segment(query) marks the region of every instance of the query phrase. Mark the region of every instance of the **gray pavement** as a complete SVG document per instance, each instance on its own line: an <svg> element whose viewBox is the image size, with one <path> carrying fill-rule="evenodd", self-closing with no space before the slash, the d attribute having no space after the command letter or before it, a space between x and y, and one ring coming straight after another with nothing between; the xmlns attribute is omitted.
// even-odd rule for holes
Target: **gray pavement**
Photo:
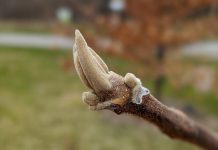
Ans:
<svg viewBox="0 0 218 150"><path fill-rule="evenodd" d="M24 47L28 47L45 48L52 49L52 48L71 49L73 46L73 40L72 38L58 35L52 35L34 34L30 34L12 33L0 33L0 45L7 46Z"/></svg>
<svg viewBox="0 0 218 150"><path fill-rule="evenodd" d="M6 46L23 47L31 47L42 48L51 49L55 48L66 49L72 49L73 45L73 39L74 38L57 35L48 35L38 34L10 33L0 33L0 45ZM190 44L183 46L180 48L181 52L181 54L189 56L203 56L208 57L214 59L218 59L218 40L216 41L204 41Z"/></svg>
<svg viewBox="0 0 218 150"><path fill-rule="evenodd" d="M189 56L199 56L208 57L212 59L218 59L218 40L216 41L205 41L189 44L184 46L180 48L182 53L183 54Z"/></svg>

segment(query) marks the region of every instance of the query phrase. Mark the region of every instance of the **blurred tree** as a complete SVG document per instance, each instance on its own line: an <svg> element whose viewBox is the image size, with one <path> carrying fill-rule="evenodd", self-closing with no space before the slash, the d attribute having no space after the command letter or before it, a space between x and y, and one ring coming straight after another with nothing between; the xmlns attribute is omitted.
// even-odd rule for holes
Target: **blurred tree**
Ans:
<svg viewBox="0 0 218 150"><path fill-rule="evenodd" d="M111 24L114 22L107 22L108 32L113 38L122 42L126 50L130 51L134 51L134 54L144 59L145 55L140 55L143 54L145 49L154 49L157 45L168 46L173 46L178 45L183 43L201 38L205 36L217 33L217 24L218 4L218 0L175 0L167 0L163 1L159 0L138 0L136 1L126 0L126 12L129 16L126 20L121 20L115 24Z"/></svg>
<svg viewBox="0 0 218 150"><path fill-rule="evenodd" d="M148 68L149 66L154 70L155 66L157 71L155 74L156 78L156 85L157 95L160 95L160 91L164 76L164 58L166 50L184 43L189 42L203 38L212 36L218 34L218 15L218 1L216 0L145 0L139 0L135 1L131 0L126 0L126 4L125 13L129 16L126 18L122 18L118 19L114 17L114 14L103 22L101 21L102 25L108 29L107 34L111 36L113 40L122 44L122 49L126 50L124 55L127 55L133 59L137 60L141 60ZM156 50L156 55L152 50Z"/></svg>

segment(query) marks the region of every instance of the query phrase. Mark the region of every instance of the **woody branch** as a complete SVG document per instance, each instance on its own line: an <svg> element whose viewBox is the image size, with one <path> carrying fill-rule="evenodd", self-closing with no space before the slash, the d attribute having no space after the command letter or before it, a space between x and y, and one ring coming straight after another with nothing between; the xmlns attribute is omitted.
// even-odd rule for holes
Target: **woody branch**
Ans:
<svg viewBox="0 0 218 150"><path fill-rule="evenodd" d="M150 94L149 90L141 85L140 79L136 78L134 74L128 73L123 77L109 70L107 66L104 62L87 44L81 33L76 29L75 36L75 42L73 50L74 61L75 67L80 78L84 85L89 88L89 92L84 92L82 97L83 101L87 104L91 110L96 110L107 109L112 111L117 114L128 113L142 118L152 123L158 127L161 131L170 137L178 139L192 143L202 148L210 150L218 150L218 136L208 129L196 122L191 119L182 112L176 109L171 108L161 103L155 98Z"/></svg>

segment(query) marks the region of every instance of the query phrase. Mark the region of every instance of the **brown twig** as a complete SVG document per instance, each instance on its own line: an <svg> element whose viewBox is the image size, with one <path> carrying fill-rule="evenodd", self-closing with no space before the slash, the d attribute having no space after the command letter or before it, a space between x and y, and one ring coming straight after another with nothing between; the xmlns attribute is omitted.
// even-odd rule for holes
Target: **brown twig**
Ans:
<svg viewBox="0 0 218 150"><path fill-rule="evenodd" d="M141 84L140 80L133 75L134 74L127 73L125 77L123 77L109 70L107 66L103 61L87 44L81 33L77 29L76 34L75 43L73 52L74 58L75 67L77 71L80 78L83 82L91 91L83 93L83 101L89 105L90 109L95 110L108 109L118 114L127 113L137 116L149 121L157 126L160 130L171 138L175 138L189 142L199 146L205 149L212 150L218 150L218 139L217 135L212 132L208 129L192 120L179 110L168 107L164 105L156 99L150 94L148 89L144 88Z"/></svg>
<svg viewBox="0 0 218 150"><path fill-rule="evenodd" d="M127 103L123 106L117 105L113 105L108 108L118 114L124 113L128 113L142 118L156 125L161 131L167 135L172 138L183 140L194 144L205 149L212 150L218 150L218 136L213 133L206 128L190 119L185 114L178 110L173 108L168 107L164 105L153 97L152 95L148 95L143 97L143 103L139 105L135 104L131 102Z"/></svg>

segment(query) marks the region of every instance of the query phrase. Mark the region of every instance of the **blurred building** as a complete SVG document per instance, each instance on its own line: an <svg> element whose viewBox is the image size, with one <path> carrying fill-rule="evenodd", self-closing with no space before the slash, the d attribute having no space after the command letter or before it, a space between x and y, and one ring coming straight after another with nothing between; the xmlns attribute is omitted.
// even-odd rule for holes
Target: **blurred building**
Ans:
<svg viewBox="0 0 218 150"><path fill-rule="evenodd" d="M109 6L110 0L57 0L7 0L0 0L0 19L3 20L51 20L55 19L57 12L61 8L67 8L72 12L74 20L77 21L89 21L94 19L94 18L98 13L105 14L109 12Z"/></svg>

